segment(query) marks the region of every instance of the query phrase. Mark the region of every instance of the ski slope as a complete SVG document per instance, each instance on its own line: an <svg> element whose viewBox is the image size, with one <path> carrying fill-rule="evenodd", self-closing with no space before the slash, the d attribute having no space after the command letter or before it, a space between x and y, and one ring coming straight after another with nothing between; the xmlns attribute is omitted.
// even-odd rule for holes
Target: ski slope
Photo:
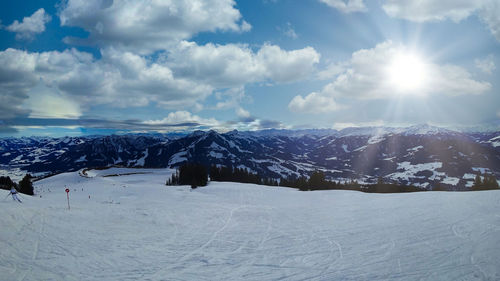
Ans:
<svg viewBox="0 0 500 281"><path fill-rule="evenodd" d="M86 178L76 172L57 175L34 183L38 197L23 196L24 204L15 203L9 198L0 202L0 280L288 280L500 280L500 191L450 193L436 192L404 194L369 194L347 191L300 192L292 189L245 184L212 182L209 186L191 190L188 186L168 187L163 184L172 171L164 169L112 169L101 171L89 171ZM70 188L71 211L67 209L65 186ZM0 196L4 197L9 193L0 189Z"/></svg>

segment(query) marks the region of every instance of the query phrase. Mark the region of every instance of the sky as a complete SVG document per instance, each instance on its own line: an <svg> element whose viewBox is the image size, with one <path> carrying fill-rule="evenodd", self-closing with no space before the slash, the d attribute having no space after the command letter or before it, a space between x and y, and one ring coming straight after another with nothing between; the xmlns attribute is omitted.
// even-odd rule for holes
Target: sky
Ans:
<svg viewBox="0 0 500 281"><path fill-rule="evenodd" d="M131 0L27 0L23 1L2 1L0 11L0 137L49 136L189 131L214 129L220 131L238 130L328 128L340 129L352 126L404 126L424 123L448 127L500 124L500 0L373 0Z"/></svg>

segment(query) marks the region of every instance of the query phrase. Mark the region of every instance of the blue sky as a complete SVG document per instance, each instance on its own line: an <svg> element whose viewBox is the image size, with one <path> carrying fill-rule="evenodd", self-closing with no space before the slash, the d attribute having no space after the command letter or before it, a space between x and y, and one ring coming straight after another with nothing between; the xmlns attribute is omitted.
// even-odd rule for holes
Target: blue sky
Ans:
<svg viewBox="0 0 500 281"><path fill-rule="evenodd" d="M251 1L213 0L146 1L104 0L65 0L61 1L4 1L0 10L0 136L46 135L51 136L144 132L188 131L197 129L248 130L271 128L336 128L379 125L396 126L426 123L442 126L471 126L498 123L500 116L499 64L500 50L500 0L465 1L339 0L255 0Z"/></svg>

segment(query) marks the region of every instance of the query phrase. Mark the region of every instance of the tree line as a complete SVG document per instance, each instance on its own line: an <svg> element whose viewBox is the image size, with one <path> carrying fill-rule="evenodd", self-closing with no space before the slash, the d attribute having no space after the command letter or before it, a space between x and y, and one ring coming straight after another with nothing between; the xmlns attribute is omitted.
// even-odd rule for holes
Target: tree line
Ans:
<svg viewBox="0 0 500 281"><path fill-rule="evenodd" d="M413 192L426 191L428 190L416 186L383 182L385 181L380 176L375 184L361 184L354 180L344 181L344 182L328 180L324 172L318 170L313 172L308 178L304 176L299 177L295 176L277 178L265 178L244 168L237 168L229 166L211 165L208 171L202 164L192 163L185 163L166 181L166 185L189 185L193 188L207 185L209 174L211 181L223 181L245 183L249 183L272 186L280 186L294 188L304 191L325 190L351 190L372 193L390 193ZM484 174L483 176L477 175L471 190L483 190L500 189L498 182L493 174ZM446 191L441 185L438 184L432 189L436 191Z"/></svg>
<svg viewBox="0 0 500 281"><path fill-rule="evenodd" d="M386 183L380 177L376 184L361 185L357 181L353 180L345 182L339 182L327 180L323 171L314 171L309 178L303 177L282 177L278 179L272 178L265 178L244 168L239 168L224 166L211 165L208 173L204 166L196 163L185 163L166 181L166 185L189 185L193 188L206 185L208 180L209 173L211 181L222 181L259 184L259 185L278 186L296 188L302 191L325 190L352 190L375 193L387 193L410 192L425 191L418 187L398 184Z"/></svg>
<svg viewBox="0 0 500 281"><path fill-rule="evenodd" d="M495 176L493 174L489 174L485 173L482 177L484 179L480 179L482 174L477 174L475 178L473 186L472 185L471 190L476 191L483 190L487 190L500 189L500 187L497 181Z"/></svg>
<svg viewBox="0 0 500 281"><path fill-rule="evenodd" d="M224 181L244 183L249 183L265 185L278 186L278 180L270 178L263 178L256 173L253 173L247 169L243 168L236 168L224 166L211 165L210 170L210 177L211 181Z"/></svg>
<svg viewBox="0 0 500 281"><path fill-rule="evenodd" d="M166 185L190 185L193 189L199 186L206 186L208 181L208 175L205 166L197 163L186 163L179 167L179 169L167 180Z"/></svg>
<svg viewBox="0 0 500 281"><path fill-rule="evenodd" d="M389 183L385 183L382 178L379 178L376 184L359 184L356 180L352 180L343 182L337 181L333 181L326 179L325 173L322 171L314 171L309 178L304 177L286 178L282 178L280 181L280 186L296 188L302 191L327 190L350 190L371 193L389 193L412 192L424 191L425 190L415 186Z"/></svg>
<svg viewBox="0 0 500 281"><path fill-rule="evenodd" d="M13 187L19 192L25 194L30 195L34 195L34 189L31 180L32 178L30 174L26 174L21 181L17 184L11 180L12 179L8 176L0 176L0 189L9 190Z"/></svg>

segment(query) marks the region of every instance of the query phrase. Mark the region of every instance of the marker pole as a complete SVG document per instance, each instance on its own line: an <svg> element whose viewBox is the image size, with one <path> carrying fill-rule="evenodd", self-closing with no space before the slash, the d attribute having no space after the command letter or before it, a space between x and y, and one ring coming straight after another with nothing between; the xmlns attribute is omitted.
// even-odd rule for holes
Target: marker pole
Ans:
<svg viewBox="0 0 500 281"><path fill-rule="evenodd" d="M69 195L69 189L67 188L66 187L65 191L67 195L68 210L70 210Z"/></svg>

